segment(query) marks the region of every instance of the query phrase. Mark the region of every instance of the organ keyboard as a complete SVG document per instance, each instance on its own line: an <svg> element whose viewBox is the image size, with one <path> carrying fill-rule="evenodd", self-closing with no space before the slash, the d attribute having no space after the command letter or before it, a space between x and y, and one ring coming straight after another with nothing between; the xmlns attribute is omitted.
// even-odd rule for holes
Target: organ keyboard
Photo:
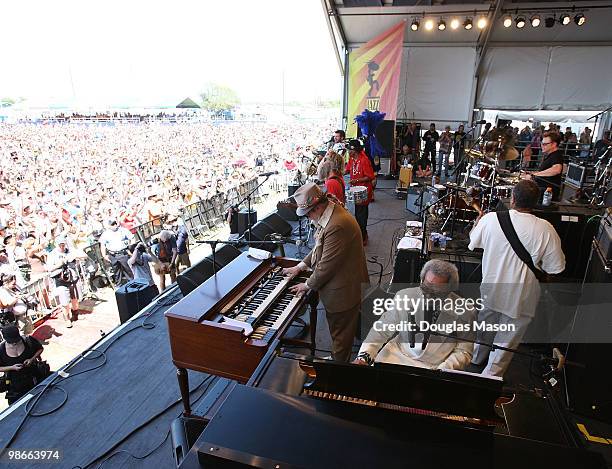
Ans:
<svg viewBox="0 0 612 469"><path fill-rule="evenodd" d="M310 273L303 272L297 277L290 279L282 275L282 269L296 265L298 260L282 258L256 260L243 253L171 308L166 313L173 362L176 366L181 394L186 414L190 414L187 369L209 373L243 382L248 380L274 341L281 338L295 318L310 303L310 323L311 335L310 348L314 353L317 297L313 292L303 297L295 296L289 291L290 287L306 280Z"/></svg>

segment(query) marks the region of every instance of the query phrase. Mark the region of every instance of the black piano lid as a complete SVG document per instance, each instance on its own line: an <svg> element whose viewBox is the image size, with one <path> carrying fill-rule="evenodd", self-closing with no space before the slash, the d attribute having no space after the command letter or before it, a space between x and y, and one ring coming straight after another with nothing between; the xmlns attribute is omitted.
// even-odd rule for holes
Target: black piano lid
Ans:
<svg viewBox="0 0 612 469"><path fill-rule="evenodd" d="M579 467L585 469L605 467L600 456L582 450L495 434L489 430L466 427L454 422L366 406L360 406L338 401L311 399L304 396L290 396L252 387L236 385L196 443L193 449L198 455L200 467L317 468L431 468L456 467L489 468L552 467L559 469ZM198 467L193 457L186 459L184 468Z"/></svg>
<svg viewBox="0 0 612 469"><path fill-rule="evenodd" d="M432 370L408 366L382 363L376 363L372 366L364 366L315 359L311 362L316 372L316 379L305 388L333 394L345 395L372 401L441 412L450 414L496 421L502 420L495 412L495 402L502 394L502 381L465 373L452 373L441 370Z"/></svg>

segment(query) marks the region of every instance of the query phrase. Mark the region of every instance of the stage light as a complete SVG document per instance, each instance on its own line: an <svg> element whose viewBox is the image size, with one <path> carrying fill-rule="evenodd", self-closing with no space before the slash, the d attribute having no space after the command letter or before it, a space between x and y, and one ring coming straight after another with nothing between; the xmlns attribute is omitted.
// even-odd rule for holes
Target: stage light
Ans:
<svg viewBox="0 0 612 469"><path fill-rule="evenodd" d="M487 19L484 17L482 17L478 19L477 24L478 29L484 29L487 25Z"/></svg>
<svg viewBox="0 0 612 469"><path fill-rule="evenodd" d="M574 21L576 25L581 26L585 23L586 19L584 15L580 13L574 16Z"/></svg>
<svg viewBox="0 0 612 469"><path fill-rule="evenodd" d="M457 30L460 24L460 23L458 19L453 19L450 25L453 30Z"/></svg>
<svg viewBox="0 0 612 469"><path fill-rule="evenodd" d="M429 31L431 31L432 30L434 25L432 20L427 20L425 23L425 29Z"/></svg>
<svg viewBox="0 0 612 469"><path fill-rule="evenodd" d="M438 23L438 30L443 31L446 29L446 24L444 20L442 19L440 19Z"/></svg>
<svg viewBox="0 0 612 469"><path fill-rule="evenodd" d="M419 21L416 19L415 18L412 22L411 26L411 30L413 31L417 31L419 27Z"/></svg>
<svg viewBox="0 0 612 469"><path fill-rule="evenodd" d="M517 18L516 16L515 23L516 27L520 29L524 27L526 23L525 17L519 16Z"/></svg>
<svg viewBox="0 0 612 469"><path fill-rule="evenodd" d="M569 15L567 14L563 14L560 16L560 20L559 20L562 25L567 25L569 24L571 20Z"/></svg>
<svg viewBox="0 0 612 469"><path fill-rule="evenodd" d="M508 28L512 26L512 19L510 16L506 16L503 21L503 26L506 28Z"/></svg>
<svg viewBox="0 0 612 469"><path fill-rule="evenodd" d="M545 25L547 28L551 28L554 27L556 21L555 17L546 17L545 20Z"/></svg>
<svg viewBox="0 0 612 469"><path fill-rule="evenodd" d="M472 19L470 18L466 18L463 24L465 29L467 30L471 30L473 26Z"/></svg>
<svg viewBox="0 0 612 469"><path fill-rule="evenodd" d="M530 20L532 27L539 27L541 23L541 20L539 16L537 15L533 15Z"/></svg>

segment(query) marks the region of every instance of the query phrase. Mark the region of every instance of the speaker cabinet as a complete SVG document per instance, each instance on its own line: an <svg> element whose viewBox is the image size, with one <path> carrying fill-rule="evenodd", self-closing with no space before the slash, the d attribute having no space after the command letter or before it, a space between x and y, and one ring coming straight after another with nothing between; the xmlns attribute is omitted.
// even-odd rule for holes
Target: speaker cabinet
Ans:
<svg viewBox="0 0 612 469"><path fill-rule="evenodd" d="M182 272L177 278L177 283L182 294L186 296L214 274L215 268L212 261L208 258L204 258L203 260Z"/></svg>
<svg viewBox="0 0 612 469"><path fill-rule="evenodd" d="M276 245L269 243L264 242L270 240L270 235L276 232L270 227L270 226L262 222L257 222L252 228L250 234L245 232L245 239L251 241L261 241L261 243L251 245L251 246L259 249L263 249L270 252L274 252Z"/></svg>
<svg viewBox="0 0 612 469"><path fill-rule="evenodd" d="M236 214L238 219L237 228L237 234L242 235L248 229L249 223L249 217L251 227L257 223L257 211L252 209L249 215L248 209L242 209Z"/></svg>
<svg viewBox="0 0 612 469"><path fill-rule="evenodd" d="M274 212L260 221L269 226L273 231L273 233L277 233L283 236L290 236L292 232L292 226L280 216L277 212Z"/></svg>
<svg viewBox="0 0 612 469"><path fill-rule="evenodd" d="M139 279L135 279L117 288L115 294L121 324L124 323L149 304L158 294L158 289L156 285L149 285L145 280Z"/></svg>
<svg viewBox="0 0 612 469"><path fill-rule="evenodd" d="M222 268L228 264L237 257L241 254L241 251L232 245L224 245L215 251L215 261L218 267ZM212 262L212 255L208 256Z"/></svg>
<svg viewBox="0 0 612 469"><path fill-rule="evenodd" d="M381 155L374 155L372 156L385 157L393 157L395 153L395 147L394 143L395 137L395 120L383 120L378 126L375 131L375 136L378 141L385 151L385 154Z"/></svg>

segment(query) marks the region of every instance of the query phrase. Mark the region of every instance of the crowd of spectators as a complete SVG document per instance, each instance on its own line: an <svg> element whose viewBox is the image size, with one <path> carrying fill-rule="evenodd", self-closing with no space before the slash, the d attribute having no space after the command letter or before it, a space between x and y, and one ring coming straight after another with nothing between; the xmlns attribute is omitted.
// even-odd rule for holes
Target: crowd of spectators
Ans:
<svg viewBox="0 0 612 469"><path fill-rule="evenodd" d="M20 286L24 286L23 265L29 266L35 272L49 270L44 266L60 239L65 239L69 248L79 250L93 243L113 220L128 230L164 215L178 213L181 207L228 191L256 177L258 172L278 170L281 174L298 165L314 146L326 140L333 130L332 122L243 123L235 122L218 124L202 123L164 124L152 123L107 125L41 124L0 124L0 273L14 273Z"/></svg>

